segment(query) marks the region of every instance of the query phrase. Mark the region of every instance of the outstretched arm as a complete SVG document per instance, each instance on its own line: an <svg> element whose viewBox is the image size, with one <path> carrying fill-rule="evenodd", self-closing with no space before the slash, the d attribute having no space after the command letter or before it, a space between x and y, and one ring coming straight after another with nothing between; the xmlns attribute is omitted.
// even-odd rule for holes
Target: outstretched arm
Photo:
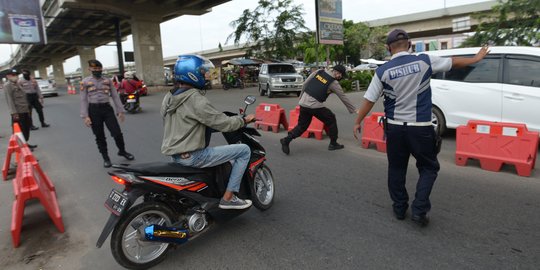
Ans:
<svg viewBox="0 0 540 270"><path fill-rule="evenodd" d="M483 46L478 52L475 56L471 58L461 57L452 57L452 69L456 69L463 68L470 65L474 64L482 60L489 52L489 47L487 46Z"/></svg>

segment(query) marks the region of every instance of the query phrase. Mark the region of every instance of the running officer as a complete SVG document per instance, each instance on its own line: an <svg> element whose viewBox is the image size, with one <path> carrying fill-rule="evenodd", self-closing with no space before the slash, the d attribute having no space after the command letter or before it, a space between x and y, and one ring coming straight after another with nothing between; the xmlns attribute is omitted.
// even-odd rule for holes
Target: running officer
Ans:
<svg viewBox="0 0 540 270"><path fill-rule="evenodd" d="M431 112L432 106L430 80L432 73L449 71L451 69L462 68L480 61L489 53L488 47L484 47L472 58L455 57L445 58L423 54L413 55L408 52L411 46L408 35L404 30L394 29L387 37L386 45L391 54L391 60L378 68L366 92L362 106L358 111L358 115L353 130L355 138L360 131L361 122L382 94L384 98L385 122L385 130L387 146L388 172L388 185L390 196L393 202L393 211L396 218L400 220L404 220L409 204L409 198L405 185L409 158L411 154L415 157L419 175L415 196L411 208L413 221L421 226L426 226L429 221L427 214L431 208L429 197L440 167L437 157L437 138L431 122Z"/></svg>
<svg viewBox="0 0 540 270"><path fill-rule="evenodd" d="M96 139L98 149L102 156L104 161L103 165L107 168L112 166L110 159L108 154L104 128L104 123L115 141L118 150L118 155L124 157L129 160L133 160L134 156L126 151L123 135L113 109L109 102L111 96L116 109L117 115L122 123L124 119L124 110L118 95L117 91L114 87L111 79L102 76L102 64L96 60L89 60L89 69L93 75L84 79L81 83L80 94L81 92L81 115L86 126L91 127Z"/></svg>

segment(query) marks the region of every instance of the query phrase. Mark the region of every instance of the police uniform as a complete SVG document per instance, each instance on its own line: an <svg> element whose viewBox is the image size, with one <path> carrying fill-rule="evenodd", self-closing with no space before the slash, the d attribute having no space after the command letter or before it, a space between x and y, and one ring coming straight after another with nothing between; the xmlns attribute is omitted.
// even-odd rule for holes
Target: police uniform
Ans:
<svg viewBox="0 0 540 270"><path fill-rule="evenodd" d="M125 145L123 136L113 108L110 103L111 96L115 108L118 113L124 113L125 111L122 105L117 92L114 87L111 79L103 77L90 76L83 79L80 84L81 102L81 116L84 120L88 116L91 120L91 127L96 139L97 146L99 151L102 155L105 167L110 167L110 160L108 154L107 145L105 136L104 125L106 125L115 141L117 147L119 151L117 154L131 160L135 158L125 150ZM97 66L101 67L101 63L96 60L89 60L90 67Z"/></svg>
<svg viewBox="0 0 540 270"><path fill-rule="evenodd" d="M314 116L318 119L328 128L328 134L331 141L328 148L330 150L342 149L344 146L337 143L338 135L338 129L335 114L323 104L331 93L335 93L340 99L350 113L355 113L355 107L344 93L338 81L333 77L331 72L321 69L311 74L303 85L302 94L299 101L300 110L298 124L294 129L289 132L287 137L281 139L282 149L287 155L289 152L288 144L294 139L302 135L308 128ZM342 73L343 79L346 75L345 68L341 66L343 70L337 70ZM340 69L337 65L334 70Z"/></svg>
<svg viewBox="0 0 540 270"><path fill-rule="evenodd" d="M387 122L385 130L387 145L388 171L388 186L393 205L394 212L399 219L404 218L408 205L409 198L405 186L408 163L411 154L415 157L419 175L415 197L411 208L414 221L416 216L425 220L427 225L426 213L432 208L429 197L440 167L437 159L436 142L436 134L431 122L431 114L432 104L431 97L430 78L433 73L448 71L452 66L452 59L423 54L413 56L407 52L400 52L393 55L390 61L379 67L369 86L364 98L374 103L382 94L384 98L385 115ZM395 30L389 36L389 44L391 44L390 36L400 34L407 37L399 39L408 39L408 35L403 30Z"/></svg>
<svg viewBox="0 0 540 270"><path fill-rule="evenodd" d="M17 82L13 82L9 80L4 84L4 88L6 99L10 113L12 116L12 127L14 122L18 122L24 137L27 142L30 136L30 125L31 127L29 112L29 106L26 94ZM13 76L18 75L18 71L14 69L11 69L8 74ZM13 117L14 113L18 115L18 120Z"/></svg>
<svg viewBox="0 0 540 270"><path fill-rule="evenodd" d="M19 86L24 90L30 107L29 111L31 115L32 108L35 108L38 114L40 122L42 127L48 127L49 125L45 123L44 115L43 111L43 107L39 99L43 99L39 86L35 80L27 80L24 78L18 80ZM33 124L32 117L30 117L31 127L34 129L36 129ZM27 71L23 71L23 73L25 72Z"/></svg>

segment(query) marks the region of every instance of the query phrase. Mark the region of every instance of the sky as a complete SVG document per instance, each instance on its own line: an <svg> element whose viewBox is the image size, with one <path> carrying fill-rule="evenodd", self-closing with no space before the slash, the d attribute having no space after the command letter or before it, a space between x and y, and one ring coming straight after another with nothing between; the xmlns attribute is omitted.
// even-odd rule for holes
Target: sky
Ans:
<svg viewBox="0 0 540 270"><path fill-rule="evenodd" d="M190 53L217 48L220 43L224 46L233 45L232 41L226 42L227 38L234 30L228 23L239 18L244 9L255 10L258 0L234 0L215 7L210 12L201 16L183 16L160 24L164 58L181 54ZM343 19L351 20L355 22L363 22L378 19L403 15L461 5L487 1L485 0L419 0L415 1L405 0L387 0L383 1L363 0L342 0L343 12ZM304 19L308 28L314 31L316 27L315 18L315 0L293 0L294 4L304 6ZM96 49L96 58L102 62L104 66L116 66L116 46L101 46ZM0 64L10 59L11 51L15 52L18 45L0 44ZM76 56L64 61L64 68L66 73L72 72L80 67L80 57ZM128 36L127 40L121 44L124 51L133 51L131 36Z"/></svg>

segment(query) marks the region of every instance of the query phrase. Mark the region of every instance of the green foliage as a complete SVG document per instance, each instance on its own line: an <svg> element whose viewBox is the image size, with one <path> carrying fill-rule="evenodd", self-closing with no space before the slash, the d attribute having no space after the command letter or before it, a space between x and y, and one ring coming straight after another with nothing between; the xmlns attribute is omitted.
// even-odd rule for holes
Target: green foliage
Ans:
<svg viewBox="0 0 540 270"><path fill-rule="evenodd" d="M369 58L383 59L386 55L385 40L386 34L388 31L388 27L370 27L366 24L361 22L355 23L353 21L343 20L345 41L343 48L343 55L340 56L339 60L345 60L347 57L348 62L356 66L356 65L360 64L360 59L364 54L364 57Z"/></svg>
<svg viewBox="0 0 540 270"><path fill-rule="evenodd" d="M293 0L259 0L257 8L253 10L246 9L238 19L230 23L231 27L235 28L234 32L230 34L226 41L233 39L235 44L239 44L242 37L247 41L246 46L248 49L248 54L267 59L289 59L295 57L295 50L291 50L292 44L294 44L297 38L297 34L308 29L305 25L303 17L304 14L302 5L293 5Z"/></svg>
<svg viewBox="0 0 540 270"><path fill-rule="evenodd" d="M366 90L373 76L373 71L356 71L352 72L348 72L348 79L344 79L339 82L341 86L345 92L348 92L356 90L352 85L354 81L358 81L361 90Z"/></svg>
<svg viewBox="0 0 540 270"><path fill-rule="evenodd" d="M480 46L485 44L494 45L513 45L524 46L539 45L540 41L540 0L499 0L499 4L492 8L492 14L480 16L477 16L482 22L478 27L474 36L467 39L461 46L466 47Z"/></svg>

